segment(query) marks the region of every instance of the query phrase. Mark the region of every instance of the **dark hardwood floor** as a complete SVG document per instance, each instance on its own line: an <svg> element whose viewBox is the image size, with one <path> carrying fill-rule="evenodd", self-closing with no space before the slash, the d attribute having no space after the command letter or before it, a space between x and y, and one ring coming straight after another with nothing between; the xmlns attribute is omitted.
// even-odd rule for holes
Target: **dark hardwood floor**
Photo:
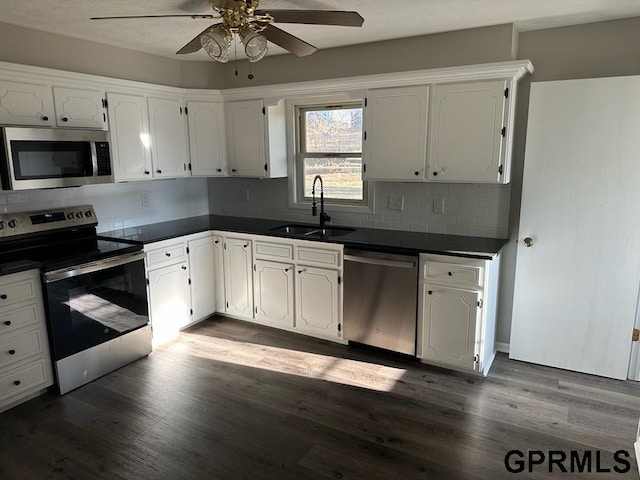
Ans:
<svg viewBox="0 0 640 480"><path fill-rule="evenodd" d="M0 479L367 479L638 478L633 446L640 410L640 385L512 361L500 354L486 379L431 367L404 358L336 344L216 316L182 333L179 338L145 358L61 397L47 394L0 414ZM505 454L517 449L539 461L541 451L547 461L531 469L526 461L522 474L506 471ZM613 456L618 449L628 451L629 472L617 473L613 468L625 469ZM556 460L566 454L564 474L556 462L549 473L549 450ZM582 468L583 473L570 473L572 450ZM509 464L516 470L518 455L514 453Z"/></svg>

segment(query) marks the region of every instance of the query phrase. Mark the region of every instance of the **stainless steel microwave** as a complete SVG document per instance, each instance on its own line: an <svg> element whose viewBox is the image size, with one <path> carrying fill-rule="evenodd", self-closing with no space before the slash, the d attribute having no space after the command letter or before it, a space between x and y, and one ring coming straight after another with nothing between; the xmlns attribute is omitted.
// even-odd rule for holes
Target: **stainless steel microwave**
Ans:
<svg viewBox="0 0 640 480"><path fill-rule="evenodd" d="M18 190L78 186L113 182L112 166L107 133L103 131L39 128L15 127L1 127L2 142L0 156L0 171L3 190Z"/></svg>

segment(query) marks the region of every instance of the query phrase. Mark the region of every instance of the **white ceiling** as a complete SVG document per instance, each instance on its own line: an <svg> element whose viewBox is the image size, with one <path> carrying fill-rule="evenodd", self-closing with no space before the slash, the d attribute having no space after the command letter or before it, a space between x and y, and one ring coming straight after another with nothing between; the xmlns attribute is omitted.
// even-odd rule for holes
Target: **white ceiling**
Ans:
<svg viewBox="0 0 640 480"><path fill-rule="evenodd" d="M259 9L307 9L352 10L359 12L365 19L362 28L308 25L277 24L283 29L322 49L462 29L508 23L513 23L521 30L528 30L622 18L640 16L640 0L348 0L261 0ZM8 23L183 60L208 60L205 52L176 56L176 51L216 20L195 20L188 18L90 21L93 16L203 13L213 13L206 0L0 0L0 22ZM270 43L269 54L287 53Z"/></svg>

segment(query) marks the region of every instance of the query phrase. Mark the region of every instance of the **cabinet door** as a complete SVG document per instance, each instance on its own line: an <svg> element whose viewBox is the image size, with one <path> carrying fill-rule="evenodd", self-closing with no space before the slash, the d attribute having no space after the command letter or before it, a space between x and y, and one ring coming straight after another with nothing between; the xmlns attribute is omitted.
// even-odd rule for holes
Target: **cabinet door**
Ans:
<svg viewBox="0 0 640 480"><path fill-rule="evenodd" d="M427 284L422 284L421 291L419 319L422 323L419 356L423 359L470 370L477 370L478 337L477 333L479 292Z"/></svg>
<svg viewBox="0 0 640 480"><path fill-rule="evenodd" d="M240 317L249 319L253 319L253 292L252 269L251 241L237 238L225 238L224 242L225 300L226 313Z"/></svg>
<svg viewBox="0 0 640 480"><path fill-rule="evenodd" d="M262 100L250 100L246 101L230 102L225 105L227 122L227 142L229 174L233 176L244 176L261 177L265 176L266 155L265 142L265 121L264 106Z"/></svg>
<svg viewBox="0 0 640 480"><path fill-rule="evenodd" d="M214 287L215 311L221 312L225 312L225 295L224 266L224 261L223 236L213 235L212 240L213 240L214 258Z"/></svg>
<svg viewBox="0 0 640 480"><path fill-rule="evenodd" d="M107 130L107 123L105 105L105 95L103 91L79 89L73 89L57 87L53 87L56 116L56 124L60 127L80 127Z"/></svg>
<svg viewBox="0 0 640 480"><path fill-rule="evenodd" d="M54 108L51 88L47 85L29 84L20 82L0 81L0 124L17 125L53 126L54 122Z"/></svg>
<svg viewBox="0 0 640 480"><path fill-rule="evenodd" d="M193 313L193 320L199 320L215 312L216 306L215 286L216 282L215 273L215 259L214 238L210 236L205 238L194 240L188 242L189 260L189 267L191 283L191 306Z"/></svg>
<svg viewBox="0 0 640 480"><path fill-rule="evenodd" d="M294 269L292 264L259 260L255 261L254 283L255 319L267 323L277 326L288 327L294 327L294 290L293 273Z"/></svg>
<svg viewBox="0 0 640 480"><path fill-rule="evenodd" d="M188 160L186 122L184 108L179 100L152 98L148 98L149 119L151 138L151 152L154 178L169 178L182 177L188 175Z"/></svg>
<svg viewBox="0 0 640 480"><path fill-rule="evenodd" d="M153 339L154 345L158 345L175 337L180 329L191 321L190 310L190 293L188 281L189 277L187 263L183 262L148 272L150 317L153 331Z"/></svg>
<svg viewBox="0 0 640 480"><path fill-rule="evenodd" d="M151 178L151 165L150 142L146 99L142 96L126 95L109 93L107 97L108 101L108 112L111 141L111 151L114 170L114 177L116 181L142 180Z"/></svg>
<svg viewBox="0 0 640 480"><path fill-rule="evenodd" d="M393 88L370 90L367 94L365 113L364 169L363 176L364 180L387 180L424 181L426 165L427 114L428 86Z"/></svg>
<svg viewBox="0 0 640 480"><path fill-rule="evenodd" d="M187 103L188 113L187 117L188 121L191 170L193 176L226 176L227 170L224 106L218 102L201 102L191 101Z"/></svg>
<svg viewBox="0 0 640 480"><path fill-rule="evenodd" d="M506 82L502 80L492 81L436 85L432 89L431 113L429 123L429 150L428 161L430 181L489 183L501 183L505 166L501 164L505 156L506 136L506 128L504 124L506 100L505 96Z"/></svg>
<svg viewBox="0 0 640 480"><path fill-rule="evenodd" d="M296 280L295 284L296 292L296 328L306 333L328 337L341 337L341 312L340 287L338 280L339 275L337 271L328 269L300 266L296 268Z"/></svg>

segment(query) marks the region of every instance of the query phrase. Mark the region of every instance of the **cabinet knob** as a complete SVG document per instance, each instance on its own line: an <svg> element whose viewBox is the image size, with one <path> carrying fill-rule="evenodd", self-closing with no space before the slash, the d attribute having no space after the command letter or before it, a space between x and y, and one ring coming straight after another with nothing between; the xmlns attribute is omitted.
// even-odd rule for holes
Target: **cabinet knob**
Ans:
<svg viewBox="0 0 640 480"><path fill-rule="evenodd" d="M8 298L6 294L1 294L0 297L0 299L4 300Z"/></svg>
<svg viewBox="0 0 640 480"><path fill-rule="evenodd" d="M168 258L169 256L170 258L171 254L170 252L166 252L165 254Z"/></svg>
<svg viewBox="0 0 640 480"><path fill-rule="evenodd" d="M248 247L248 243L245 243L243 246L243 248L247 248Z"/></svg>
<svg viewBox="0 0 640 480"><path fill-rule="evenodd" d="M12 349L8 351L9 355L14 355L16 353L15 349Z"/></svg>
<svg viewBox="0 0 640 480"><path fill-rule="evenodd" d="M437 176L438 174L437 170L436 172L435 170L433 173L433 176Z"/></svg>
<svg viewBox="0 0 640 480"><path fill-rule="evenodd" d="M4 321L4 325L9 326L10 326L12 322L8 320L6 321Z"/></svg>
<svg viewBox="0 0 640 480"><path fill-rule="evenodd" d="M13 383L14 385L19 386L21 383L21 381L19 380L15 380Z"/></svg>
<svg viewBox="0 0 640 480"><path fill-rule="evenodd" d="M183 269L181 270L185 270L188 268L184 265L180 267Z"/></svg>
<svg viewBox="0 0 640 480"><path fill-rule="evenodd" d="M238 171L236 169L232 169L233 174L234 173Z"/></svg>
<svg viewBox="0 0 640 480"><path fill-rule="evenodd" d="M49 119L49 117L47 116L43 116L42 119L44 121L48 121Z"/></svg>
<svg viewBox="0 0 640 480"><path fill-rule="evenodd" d="M62 117L62 121L65 122L69 121L68 120L68 117Z"/></svg>
<svg viewBox="0 0 640 480"><path fill-rule="evenodd" d="M146 170L145 169L144 174L149 175L150 173L150 171Z"/></svg>
<svg viewBox="0 0 640 480"><path fill-rule="evenodd" d="M162 171L161 169L157 169L156 171L159 175L160 173L161 175Z"/></svg>
<svg viewBox="0 0 640 480"><path fill-rule="evenodd" d="M448 276L453 276L453 272L449 271L448 274Z"/></svg>
<svg viewBox="0 0 640 480"><path fill-rule="evenodd" d="M219 244L219 240L215 240L214 242L216 245Z"/></svg>
<svg viewBox="0 0 640 480"><path fill-rule="evenodd" d="M216 171L218 172L222 172L222 169L221 168L217 168Z"/></svg>
<svg viewBox="0 0 640 480"><path fill-rule="evenodd" d="M430 295L434 294L433 293L432 289L431 291L430 289L427 293Z"/></svg>
<svg viewBox="0 0 640 480"><path fill-rule="evenodd" d="M532 238L530 237L525 237L523 241L524 246L528 248L532 246L533 246L534 242Z"/></svg>
<svg viewBox="0 0 640 480"><path fill-rule="evenodd" d="M284 272L288 272L289 270L289 268L284 268Z"/></svg>
<svg viewBox="0 0 640 480"><path fill-rule="evenodd" d="M414 174L415 175L417 176L421 173L419 171L415 171Z"/></svg>

